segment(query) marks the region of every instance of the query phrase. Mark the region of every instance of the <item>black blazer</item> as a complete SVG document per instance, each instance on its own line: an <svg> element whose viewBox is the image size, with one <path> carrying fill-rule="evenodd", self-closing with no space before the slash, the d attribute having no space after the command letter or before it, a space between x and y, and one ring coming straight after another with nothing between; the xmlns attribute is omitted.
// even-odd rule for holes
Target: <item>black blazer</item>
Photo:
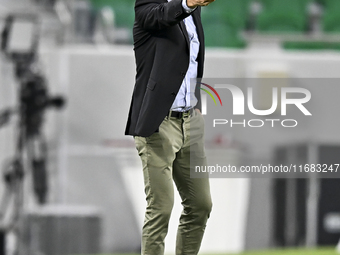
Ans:
<svg viewBox="0 0 340 255"><path fill-rule="evenodd" d="M136 0L135 7L135 21L133 30L135 58L136 64L136 79L125 134L130 135L148 137L158 130L159 126L167 115L179 90L187 71L189 64L189 49L190 44L186 29L182 20L192 14L195 24L200 42L200 48L198 58L198 78L201 78L203 74L204 58L204 37L200 14L201 10L200 7L190 14L187 14L182 7L182 0L172 0L170 3L165 0ZM196 86L195 94L198 100L196 108L201 109L200 86Z"/></svg>

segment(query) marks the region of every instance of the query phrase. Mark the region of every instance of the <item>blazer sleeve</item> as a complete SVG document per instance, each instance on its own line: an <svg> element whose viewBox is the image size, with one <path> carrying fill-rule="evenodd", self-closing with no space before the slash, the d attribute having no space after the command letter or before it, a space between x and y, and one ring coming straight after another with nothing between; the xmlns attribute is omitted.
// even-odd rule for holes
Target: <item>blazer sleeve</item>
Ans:
<svg viewBox="0 0 340 255"><path fill-rule="evenodd" d="M161 30L167 27L176 25L182 20L189 16L191 13L186 13L182 6L182 0L173 0L169 2L164 2L164 0L136 0L135 9L135 19L137 24L142 28L148 30Z"/></svg>

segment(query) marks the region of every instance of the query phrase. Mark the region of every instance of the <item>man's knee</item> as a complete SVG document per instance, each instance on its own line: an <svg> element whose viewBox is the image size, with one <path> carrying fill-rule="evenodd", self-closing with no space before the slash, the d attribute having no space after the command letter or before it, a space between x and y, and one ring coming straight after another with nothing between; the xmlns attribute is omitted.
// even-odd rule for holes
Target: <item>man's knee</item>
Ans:
<svg viewBox="0 0 340 255"><path fill-rule="evenodd" d="M198 208L199 212L204 215L206 215L209 219L210 214L212 210L212 203L210 199L206 201L205 202L200 204Z"/></svg>
<svg viewBox="0 0 340 255"><path fill-rule="evenodd" d="M212 210L212 203L210 199L205 199L207 200L199 200L195 202L193 202L191 207L190 208L186 208L185 210L187 214L191 214L195 217L204 219L209 218L210 214Z"/></svg>

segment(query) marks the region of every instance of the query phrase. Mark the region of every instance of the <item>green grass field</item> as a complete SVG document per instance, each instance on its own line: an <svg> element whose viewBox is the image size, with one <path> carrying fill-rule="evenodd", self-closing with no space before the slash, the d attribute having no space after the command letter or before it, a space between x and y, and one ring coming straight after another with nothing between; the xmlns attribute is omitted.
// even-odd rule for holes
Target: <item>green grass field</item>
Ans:
<svg viewBox="0 0 340 255"><path fill-rule="evenodd" d="M309 249L287 249L273 250L257 251L247 252L235 254L226 254L222 253L218 254L200 254L203 255L339 255L340 253L336 252L334 247L330 248L326 248L314 249L307 250ZM138 254L101 254L104 255L140 255ZM172 254L167 254L170 255L174 255Z"/></svg>
<svg viewBox="0 0 340 255"><path fill-rule="evenodd" d="M261 251L247 252L239 254L240 255L337 255L335 254L339 255L335 250L335 248L331 247L333 248L315 249L309 249L311 250L305 249L291 249L281 250L283 249L277 250L271 250Z"/></svg>

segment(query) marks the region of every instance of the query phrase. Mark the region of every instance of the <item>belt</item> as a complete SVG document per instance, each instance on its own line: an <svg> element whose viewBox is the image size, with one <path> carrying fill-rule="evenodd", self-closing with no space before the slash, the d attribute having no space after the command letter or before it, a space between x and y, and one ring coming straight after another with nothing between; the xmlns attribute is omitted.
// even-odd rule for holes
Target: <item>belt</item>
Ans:
<svg viewBox="0 0 340 255"><path fill-rule="evenodd" d="M187 117L192 116L192 115L194 111L193 107L192 109L189 110L184 112L173 111L169 111L168 115L166 116L176 118L178 119L181 119Z"/></svg>

